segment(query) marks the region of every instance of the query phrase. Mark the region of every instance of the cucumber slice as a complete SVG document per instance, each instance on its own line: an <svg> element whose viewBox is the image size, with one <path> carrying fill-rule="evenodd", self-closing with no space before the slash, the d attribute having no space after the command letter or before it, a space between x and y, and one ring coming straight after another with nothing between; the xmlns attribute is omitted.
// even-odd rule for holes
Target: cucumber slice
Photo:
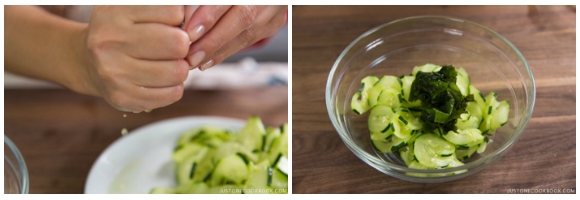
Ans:
<svg viewBox="0 0 580 200"><path fill-rule="evenodd" d="M264 142L261 150L264 152L268 152L271 148L274 140L280 136L282 134L283 128L277 128L270 127L266 128L266 133L265 140Z"/></svg>
<svg viewBox="0 0 580 200"><path fill-rule="evenodd" d="M288 176L288 158L284 156L279 160L279 161L276 166L278 170L284 174L284 175Z"/></svg>
<svg viewBox="0 0 580 200"><path fill-rule="evenodd" d="M497 100L497 94L495 92L491 92L485 97L485 101L487 105L487 107L491 107L494 111L499 105L499 102ZM489 111L488 114L490 114Z"/></svg>
<svg viewBox="0 0 580 200"><path fill-rule="evenodd" d="M483 117L483 112L484 110L487 111L487 105L485 99L485 98L483 95L475 86L471 85L469 87L469 93L473 95L475 102L480 108L480 110L482 111L482 115ZM482 117L481 119L483 119Z"/></svg>
<svg viewBox="0 0 580 200"><path fill-rule="evenodd" d="M152 189L150 193L242 193L244 189L252 188L257 190L249 190L249 192L266 192L272 185L287 186L288 166L287 162L288 146L288 127L287 123L279 127L264 127L260 119L256 117L250 117L239 134L231 134L228 130L215 127L200 127L184 133L177 142L176 147L171 157L176 164L176 179L179 187L173 188L158 187ZM280 174L287 177L276 178Z"/></svg>
<svg viewBox="0 0 580 200"><path fill-rule="evenodd" d="M401 79L402 84L402 88L401 93L405 100L408 101L409 101L409 99L412 83L415 79L415 77L413 76L403 76Z"/></svg>
<svg viewBox="0 0 580 200"><path fill-rule="evenodd" d="M211 148L207 148L209 149L203 154L199 155L203 157L198 161L196 159L196 165L192 180L189 182L194 183L195 183L203 181L213 170L215 166L214 162L212 161L213 155L214 155L216 150ZM184 185L179 185L180 187L179 191L187 190L186 189L190 186L186 184ZM182 168L181 177L186 177L185 173L188 172L184 169L183 169ZM180 173L176 173L178 181L179 179ZM190 170L193 168L190 164ZM182 188L185 187L187 188Z"/></svg>
<svg viewBox="0 0 580 200"><path fill-rule="evenodd" d="M415 143L411 142L407 145L408 146L404 148L400 151L400 156L401 158L405 163L408 167L410 165L413 160L414 162L414 144Z"/></svg>
<svg viewBox="0 0 580 200"><path fill-rule="evenodd" d="M481 154L482 153L485 151L488 144L488 142L484 142L482 143L481 143L477 149L477 153Z"/></svg>
<svg viewBox="0 0 580 200"><path fill-rule="evenodd" d="M380 140L383 140L389 137L392 137L393 134L392 124L389 124L384 130L380 132L371 132L371 136L372 138L376 138Z"/></svg>
<svg viewBox="0 0 580 200"><path fill-rule="evenodd" d="M234 141L229 141L222 144L222 145L217 148L213 158L213 162L216 163L220 160L230 155L238 153L242 154L242 157L253 162L257 162L258 158L257 155L253 154L251 150L239 143Z"/></svg>
<svg viewBox="0 0 580 200"><path fill-rule="evenodd" d="M436 72L440 70L441 68L441 66L434 64L429 63L421 66L416 66L413 70L411 75L414 76L420 71L423 72Z"/></svg>
<svg viewBox="0 0 580 200"><path fill-rule="evenodd" d="M435 173L431 174L421 173L417 173L407 172L407 175L419 177L441 177L448 176L450 175L463 173L467 171L468 170L461 170L459 171L447 173ZM434 168L427 167L416 161L414 161L409 164L409 168L418 169L432 169ZM447 166L443 168L448 168L457 167L462 165L464 164L455 159L451 159L451 161L448 166Z"/></svg>
<svg viewBox="0 0 580 200"><path fill-rule="evenodd" d="M361 80L361 86L358 91L354 94L352 99L351 100L351 107L354 112L358 114L362 114L369 110L371 107L368 102L369 100L369 96L368 92L379 79L375 76L367 76Z"/></svg>
<svg viewBox="0 0 580 200"><path fill-rule="evenodd" d="M469 76L464 68L459 68L455 71L457 71L457 75L456 84L459 89L461 93L464 97L468 95L469 93L470 80Z"/></svg>
<svg viewBox="0 0 580 200"><path fill-rule="evenodd" d="M407 144L404 140L397 137L393 135L393 136L387 138L377 137L377 135L371 135L371 139L372 143L376 150L382 153L387 153L394 152L406 146Z"/></svg>
<svg viewBox="0 0 580 200"><path fill-rule="evenodd" d="M485 106L482 110L484 118L486 118L491 115L492 115L499 105L499 103L496 98L497 96L497 94L493 92L490 92L485 98Z"/></svg>
<svg viewBox="0 0 580 200"><path fill-rule="evenodd" d="M455 148L453 144L434 134L423 134L417 138L414 144L414 153L417 160L420 164L430 168L435 168L448 166L456 156L447 156L452 155L455 151Z"/></svg>
<svg viewBox="0 0 580 200"><path fill-rule="evenodd" d="M237 140L239 142L244 146L249 148L253 151L262 149L262 146L263 138L265 134L265 128L260 118L255 116L253 116L248 119L246 124L239 133Z"/></svg>
<svg viewBox="0 0 580 200"><path fill-rule="evenodd" d="M477 118L478 120L477 124L478 124L476 128L478 128L480 123L484 120L483 115L481 108L477 103L478 102L468 102L466 107L466 111L470 114L470 116Z"/></svg>
<svg viewBox="0 0 580 200"><path fill-rule="evenodd" d="M478 129L473 129L475 128L471 129L467 129L463 130L460 129L455 132L456 131L450 131L446 134L443 135L443 138L452 143L459 146L466 146L470 147L475 146L483 142L484 138L482 135L481 131Z"/></svg>
<svg viewBox="0 0 580 200"><path fill-rule="evenodd" d="M214 144L219 145L218 141L223 141L228 140L232 137L229 131L225 129L214 127L208 126L204 126L199 133L190 139L191 141L189 142L196 142L202 144Z"/></svg>
<svg viewBox="0 0 580 200"><path fill-rule="evenodd" d="M363 96L359 93L355 93L352 98L351 101L351 108L356 114L360 115L364 113L370 109L370 105L368 103L368 97L363 98Z"/></svg>
<svg viewBox="0 0 580 200"><path fill-rule="evenodd" d="M393 76L384 76L372 86L368 91L369 99L368 98L369 104L371 108L376 105L383 105L393 107L398 107L398 96L401 90L401 83L397 77Z"/></svg>
<svg viewBox="0 0 580 200"><path fill-rule="evenodd" d="M178 163L177 164L177 180L179 185L186 185L190 183L193 179L196 173L198 164L201 160L205 154L209 149L206 146L204 149L200 151L196 154L186 158L182 162Z"/></svg>
<svg viewBox="0 0 580 200"><path fill-rule="evenodd" d="M273 188L279 188L277 189L283 188L287 188L288 186L288 178L287 174L282 173L280 170L272 170L272 178L271 185L269 185Z"/></svg>
<svg viewBox="0 0 580 200"><path fill-rule="evenodd" d="M200 134L204 131L203 128L199 128L191 130L190 130L186 132L182 135L180 137L177 144L177 148L174 150L178 150L180 149L184 146L191 142L193 138Z"/></svg>
<svg viewBox="0 0 580 200"><path fill-rule="evenodd" d="M492 116L487 116L481 123L479 128L483 135L484 134L490 135L494 132L491 129L491 121L492 121L494 117Z"/></svg>
<svg viewBox="0 0 580 200"><path fill-rule="evenodd" d="M456 127L458 130L467 129L475 129L479 128L480 123L480 119L477 118L477 117L467 114L467 119L458 119L456 123Z"/></svg>
<svg viewBox="0 0 580 200"><path fill-rule="evenodd" d="M456 149L455 154L456 158L460 161L463 161L469 159L476 151L479 147L479 145L474 145L476 146L469 147L469 149Z"/></svg>
<svg viewBox="0 0 580 200"><path fill-rule="evenodd" d="M245 184L245 188L244 193L262 193L260 192L263 191L258 189L263 189L268 187L268 180L271 180L271 174L269 174L269 165L267 161L265 161L256 165L250 166L250 172L247 180Z"/></svg>
<svg viewBox="0 0 580 200"><path fill-rule="evenodd" d="M247 178L249 174L248 166L246 162L243 157L242 157L237 154L233 154L226 157L220 160L212 174L211 180L209 185L213 187L213 186L217 186L227 184L232 184L241 185Z"/></svg>
<svg viewBox="0 0 580 200"><path fill-rule="evenodd" d="M384 89L384 88L377 87L373 87L369 89L367 93L368 93L368 104L370 108L375 107L373 106L377 105L378 99L379 97L382 93Z"/></svg>
<svg viewBox="0 0 580 200"><path fill-rule="evenodd" d="M430 168L419 163L418 161L414 160L409 164L408 163L408 167L414 169L426 169L424 170L430 169ZM422 173L407 172L406 174L410 176L421 177L428 177L428 174Z"/></svg>
<svg viewBox="0 0 580 200"><path fill-rule="evenodd" d="M400 80L395 76L386 75L382 77L381 78L373 87L375 88L388 89L392 89L396 91L400 91L402 86Z"/></svg>
<svg viewBox="0 0 580 200"><path fill-rule="evenodd" d="M399 121L403 122L405 124L405 128L409 129L410 130L421 130L423 127L423 123L420 119L420 115L416 116L412 114L412 112L407 109L399 109L395 112L399 115Z"/></svg>
<svg viewBox="0 0 580 200"><path fill-rule="evenodd" d="M195 143L190 144L182 147L172 153L172 160L178 164L183 162L186 158L191 157L198 154L203 150L207 150L207 146Z"/></svg>
<svg viewBox="0 0 580 200"><path fill-rule="evenodd" d="M288 156L288 134L287 132L283 132L279 137L275 139L272 145L272 147L268 155L269 159L269 160L274 162L279 156L280 154L283 156Z"/></svg>
<svg viewBox="0 0 580 200"><path fill-rule="evenodd" d="M411 133L412 131L405 123L409 124L408 123L404 118L397 114L395 114L395 119L392 120L392 128L394 129L393 132L394 136L404 141L406 141L411 137Z"/></svg>
<svg viewBox="0 0 580 200"><path fill-rule="evenodd" d="M397 92L401 90L396 90L392 88L385 88L387 89L383 89L378 97L377 102L376 101L375 105L387 106L390 107L394 109L399 108L401 103L399 97L400 93L399 92ZM370 105L374 106L372 103Z"/></svg>
<svg viewBox="0 0 580 200"><path fill-rule="evenodd" d="M490 128L491 130L495 130L507 123L510 107L509 101L505 100L500 102L497 108L492 112L490 124Z"/></svg>
<svg viewBox="0 0 580 200"><path fill-rule="evenodd" d="M369 117L368 126L370 131L373 132L383 132L391 122L395 114L391 108L392 107L378 105L372 108Z"/></svg>

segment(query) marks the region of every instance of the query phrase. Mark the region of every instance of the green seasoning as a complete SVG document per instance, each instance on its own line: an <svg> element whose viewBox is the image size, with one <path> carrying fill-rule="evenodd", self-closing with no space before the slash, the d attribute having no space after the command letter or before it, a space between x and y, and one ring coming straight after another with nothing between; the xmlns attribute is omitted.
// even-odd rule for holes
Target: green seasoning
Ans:
<svg viewBox="0 0 580 200"><path fill-rule="evenodd" d="M436 169L449 168L463 165L462 161L468 159L475 152L482 153L495 130L507 123L510 107L507 99L498 103L496 94L492 92L485 96L471 84L469 76L463 68L456 68L452 66L442 66L431 64L415 67L410 75L398 77L386 75L379 79L375 76L368 76L362 79L360 88L351 101L351 107L356 114L362 114L369 111L368 124L372 142L377 151L384 153L397 152L409 168L422 169ZM422 176L416 173L411 175Z"/></svg>
<svg viewBox="0 0 580 200"><path fill-rule="evenodd" d="M202 127L185 132L178 140L172 158L176 166L176 172L177 188L159 187L153 188L149 193L287 193L288 183L288 129L287 124L277 127L264 127L260 118L251 116L239 133L235 134L225 129L209 126Z"/></svg>

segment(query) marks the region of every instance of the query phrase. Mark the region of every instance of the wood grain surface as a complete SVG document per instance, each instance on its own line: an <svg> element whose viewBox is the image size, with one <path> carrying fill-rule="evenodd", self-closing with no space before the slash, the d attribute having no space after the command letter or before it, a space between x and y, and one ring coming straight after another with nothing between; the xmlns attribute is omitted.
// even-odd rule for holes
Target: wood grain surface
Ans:
<svg viewBox="0 0 580 200"><path fill-rule="evenodd" d="M186 90L181 100L169 106L156 109L149 113L126 113L116 110L107 104L104 100L95 97L80 95L67 90L4 90L4 132L17 146L23 155L30 175L30 193L83 193L86 179L91 167L101 152L114 141L122 137L121 131L124 127L130 131L153 122L177 117L190 116L218 116L236 118L245 120L251 115L256 115L262 118L265 125L272 126L278 126L288 121L288 86L277 86L273 87L232 91L194 90Z"/></svg>
<svg viewBox="0 0 580 200"><path fill-rule="evenodd" d="M292 21L292 124L292 193L509 193L514 189L531 189L515 191L519 193L544 193L550 191L556 193L576 193L576 67L576 26L576 6L303 6L293 6ZM331 123L326 110L325 99L325 87L329 72L335 60L346 46L361 34L377 26L397 19L417 15L445 15L471 20L493 29L513 43L525 57L535 76L536 88L536 103L531 121L513 148L503 157L485 169L464 179L436 184L413 183L388 176L370 167L354 155L341 140Z"/></svg>

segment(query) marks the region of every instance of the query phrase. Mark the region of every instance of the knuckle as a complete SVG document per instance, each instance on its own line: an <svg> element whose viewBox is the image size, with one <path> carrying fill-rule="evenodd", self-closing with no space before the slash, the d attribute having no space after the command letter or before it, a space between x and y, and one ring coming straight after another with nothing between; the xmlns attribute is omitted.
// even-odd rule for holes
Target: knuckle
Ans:
<svg viewBox="0 0 580 200"><path fill-rule="evenodd" d="M218 38L211 38L207 37L209 38L205 39L204 48L202 48L206 51L206 55L212 54L210 53L217 51L222 45L223 47L224 41Z"/></svg>
<svg viewBox="0 0 580 200"><path fill-rule="evenodd" d="M112 91L111 93L110 91L106 98L109 103L110 104L114 106L114 107L127 108L127 105L130 105L128 101L128 99L124 93L120 91Z"/></svg>
<svg viewBox="0 0 580 200"><path fill-rule="evenodd" d="M286 23L286 18L284 17L280 17L282 18L279 18L275 20L274 19L274 23L273 21L275 27L278 28L279 28L283 27Z"/></svg>
<svg viewBox="0 0 580 200"><path fill-rule="evenodd" d="M184 32L182 31L176 30L171 32L169 37L167 37L168 40L167 47L171 54L176 55L176 58L182 58L186 57L189 50L189 36Z"/></svg>
<svg viewBox="0 0 580 200"><path fill-rule="evenodd" d="M229 6L220 5L217 5L213 6L200 6L199 10L196 11L196 13L199 12L204 14L197 15L195 16L200 18L202 23L203 24L213 26L221 17L223 13L224 8L225 9L227 10Z"/></svg>
<svg viewBox="0 0 580 200"><path fill-rule="evenodd" d="M189 66L188 66L186 61L182 60L179 60L175 62L177 62L177 66L175 68L175 75L172 77L175 77L176 83L177 84L183 83L187 78L189 74Z"/></svg>
<svg viewBox="0 0 580 200"><path fill-rule="evenodd" d="M256 6L244 5L246 6L241 6L241 11L239 16L239 20L242 25L248 26L252 24L253 24L254 21L257 15L257 11L258 13Z"/></svg>
<svg viewBox="0 0 580 200"><path fill-rule="evenodd" d="M185 13L184 8L183 6L167 6L166 12L168 12L167 14L168 18L168 22L173 25L180 24L183 22Z"/></svg>
<svg viewBox="0 0 580 200"><path fill-rule="evenodd" d="M256 35L256 31L255 27L251 26L244 31L239 36L242 41L242 44L244 44L244 47L250 44L251 41L253 41Z"/></svg>
<svg viewBox="0 0 580 200"><path fill-rule="evenodd" d="M170 93L168 96L167 103L167 105L171 104L175 102L176 102L182 98L183 92L183 84L181 84L176 86L175 86L171 88Z"/></svg>

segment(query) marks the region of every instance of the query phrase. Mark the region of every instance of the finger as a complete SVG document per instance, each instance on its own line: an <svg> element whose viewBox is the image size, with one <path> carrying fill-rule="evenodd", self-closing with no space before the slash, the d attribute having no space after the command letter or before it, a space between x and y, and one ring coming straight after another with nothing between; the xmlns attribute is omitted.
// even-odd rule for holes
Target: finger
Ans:
<svg viewBox="0 0 580 200"><path fill-rule="evenodd" d="M203 61L208 62L208 60L205 56L214 54L219 49L244 31L252 31L257 27L254 27L255 20L257 16L258 10L264 8L264 6L234 6L224 15L218 24L214 27L199 40L193 43L189 50L189 55L187 59L191 66L197 66ZM198 57L196 56L203 53L204 58Z"/></svg>
<svg viewBox="0 0 580 200"><path fill-rule="evenodd" d="M105 99L117 109L124 111L137 113L151 110L169 105L177 101L182 98L184 85L182 84L173 86L160 88L151 88L143 87L132 85L126 85L126 88L118 91L127 91L120 94L120 92L113 93Z"/></svg>
<svg viewBox="0 0 580 200"><path fill-rule="evenodd" d="M190 43L189 38L185 32L179 28L167 26L162 24L152 23L145 23L136 25L128 30L126 35L131 37L126 38L128 42L124 45L122 47L125 52L134 58L152 60L160 60L183 59L187 55Z"/></svg>
<svg viewBox="0 0 580 200"><path fill-rule="evenodd" d="M183 83L178 85L169 87L157 88L151 88L141 87L139 91L144 91L136 95L137 101L140 101L141 105L142 105L141 110L136 111L149 111L158 108L167 106L172 104L181 99L184 91L184 87Z"/></svg>
<svg viewBox="0 0 580 200"><path fill-rule="evenodd" d="M190 40L192 42L196 41L206 32L212 29L217 22L230 8L232 6L201 6L193 12L192 17L186 18L185 29L183 29L189 34Z"/></svg>
<svg viewBox="0 0 580 200"><path fill-rule="evenodd" d="M184 6L120 6L120 9L127 9L123 11L126 12L130 20L137 23L160 23L172 26L180 26L184 19L185 13Z"/></svg>
<svg viewBox="0 0 580 200"><path fill-rule="evenodd" d="M131 73L124 75L135 85L152 88L157 88L173 86L181 84L187 79L189 71L189 65L185 60L181 59L179 60L157 61L153 61L137 60L133 62L136 69L124 70Z"/></svg>
<svg viewBox="0 0 580 200"><path fill-rule="evenodd" d="M183 23L182 29L185 30L186 26L189 22L191 20L192 16L199 7L198 5L186 5L185 8L184 25Z"/></svg>
<svg viewBox="0 0 580 200"><path fill-rule="evenodd" d="M205 70L222 62L227 58L250 45L251 45L261 40L272 36L285 24L286 20L286 15L277 15L269 21L262 29L258 31L252 36L248 35L252 33L246 31L240 34L240 35L217 51L211 56L208 58L212 58L203 64L199 66L200 70Z"/></svg>

